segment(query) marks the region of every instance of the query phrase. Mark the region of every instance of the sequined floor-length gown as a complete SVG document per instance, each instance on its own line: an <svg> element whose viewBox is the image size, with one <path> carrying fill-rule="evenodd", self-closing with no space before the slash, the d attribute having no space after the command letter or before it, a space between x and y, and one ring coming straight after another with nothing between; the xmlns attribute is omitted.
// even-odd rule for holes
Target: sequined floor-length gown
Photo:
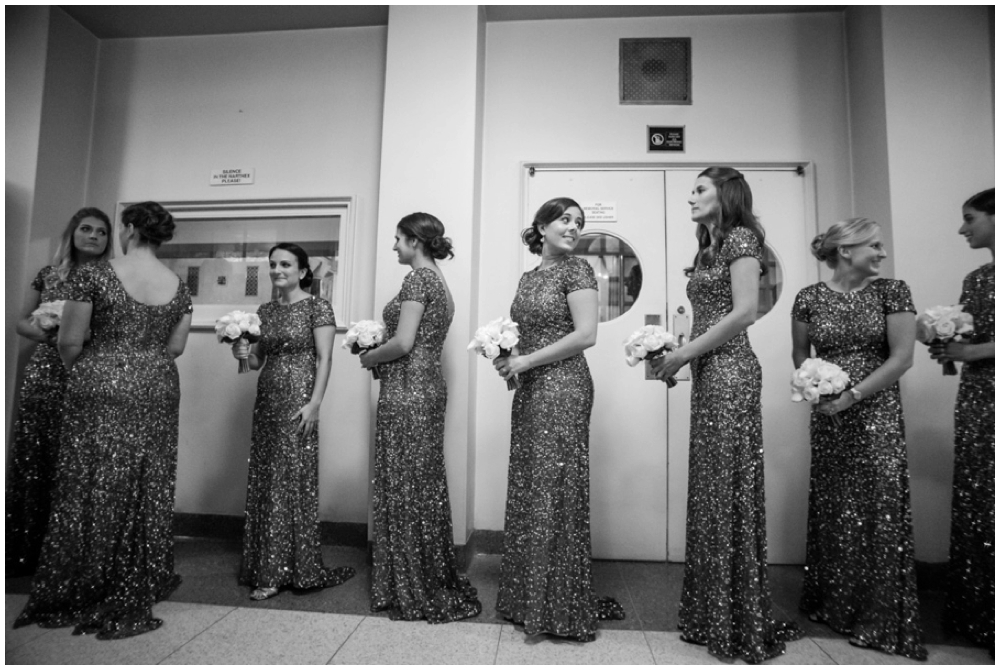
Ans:
<svg viewBox="0 0 1000 670"><path fill-rule="evenodd" d="M166 345L179 320L193 309L188 290L179 279L176 296L164 306L145 305L130 298L107 261L79 267L72 279L69 298L92 304L91 338L69 373L64 408L56 491L48 529L29 601L14 626L36 623L44 627L76 625L79 632L96 633L101 640L127 637L157 629L163 622L152 617L152 604L166 597L181 582L173 564L173 519L178 437L179 382L175 363Z"/></svg>
<svg viewBox="0 0 1000 670"><path fill-rule="evenodd" d="M898 382L838 414L840 426L836 427L832 419L813 410L810 427L812 452L805 574L801 610L868 647L917 659L925 659L919 616L903 413ZM805 288L796 296L792 318L807 325L809 340L819 358L840 366L856 384L880 367L889 357L886 316L898 312L915 312L907 284L898 280L876 279L863 289L846 293L836 292L821 282Z"/></svg>
<svg viewBox="0 0 1000 670"><path fill-rule="evenodd" d="M764 498L764 472L761 409L761 369L745 331L692 362L691 423L686 538L686 560L678 623L686 641L706 645L713 655L759 662L783 653L785 641L796 639L802 634L790 623L775 621L768 582ZM730 263L745 255L763 261L758 240L747 228L738 227L729 234L712 265L695 270L686 289L693 308L692 338L697 338L733 310Z"/></svg>
<svg viewBox="0 0 1000 670"><path fill-rule="evenodd" d="M594 592L592 576L589 495L589 425L594 396L593 382L583 353L520 373L521 386L514 394L511 422L511 443L503 552L496 610L508 619L523 626L528 635L547 633L587 641L595 639L600 604ZM538 269L522 274L510 317L519 324L521 355L529 354L561 339L574 330L567 295L576 290L598 288L592 268L582 259L570 257L544 270Z"/></svg>
<svg viewBox="0 0 1000 670"><path fill-rule="evenodd" d="M322 561L318 513L318 429L304 439L298 429L299 419L292 416L310 401L316 379L317 359L314 336L314 328L335 325L334 313L328 301L311 296L289 305L273 301L261 305L258 312L261 322L260 354L266 358L258 380L254 409L242 559L238 582L256 588L278 588L286 586L302 589L335 586L354 575L352 568L326 569Z"/></svg>
<svg viewBox="0 0 1000 670"><path fill-rule="evenodd" d="M36 569L50 513L59 448L63 396L68 375L63 365L53 337L51 342L38 342L24 372L16 420L12 435L12 458L5 497L6 575L31 574ZM68 297L68 283L60 281L55 266L48 266L39 271L30 287L40 293L39 304L63 300Z"/></svg>
<svg viewBox="0 0 1000 670"><path fill-rule="evenodd" d="M955 408L955 460L953 480L952 515L948 594L943 621L947 630L963 634L971 640L992 650L995 642L995 358L963 363L961 381ZM995 342L995 270L992 262L970 273L964 280L960 302L973 317L975 330L972 343Z"/></svg>
<svg viewBox="0 0 1000 670"><path fill-rule="evenodd" d="M408 274L398 295L383 308L387 339L394 335L398 325L402 301L422 303L424 309L411 353L379 366L380 381L375 450L375 475L373 491L373 558L370 608L374 611L388 610L391 619L414 620L424 619L432 623L443 623L477 616L482 607L470 582L458 573L444 459L444 436L447 390L440 362L442 349L453 314L443 282L434 270L422 267Z"/></svg>

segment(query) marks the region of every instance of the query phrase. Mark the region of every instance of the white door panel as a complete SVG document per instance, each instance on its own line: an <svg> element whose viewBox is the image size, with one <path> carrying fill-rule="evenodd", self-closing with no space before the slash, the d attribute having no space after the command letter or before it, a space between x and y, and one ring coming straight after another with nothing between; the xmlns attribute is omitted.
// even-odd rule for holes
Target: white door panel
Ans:
<svg viewBox="0 0 1000 670"><path fill-rule="evenodd" d="M659 382L645 381L642 367L630 368L624 362L622 341L651 315L658 315L667 328L673 328L673 317L681 305L690 316L683 269L690 265L697 249L687 198L700 168L537 170L527 181L525 227L538 207L551 197L568 196L585 205L592 202L614 203L618 214L616 222L587 224L585 232L603 231L626 240L636 252L644 274L641 292L630 310L618 318L599 324L598 344L586 353L595 382L595 403L591 424L591 522L594 557L641 560L683 560L690 414L690 383L682 381L670 392ZM808 411L789 402L788 381L791 370L790 309L797 289L817 280L818 270L807 249L815 227L808 213L806 179L793 169L744 169L757 211L767 233L766 242L782 268L783 287L775 306L750 329L750 339L762 365L766 496L770 562L799 563L803 561L809 466ZM525 254L524 270L535 266L538 258Z"/></svg>

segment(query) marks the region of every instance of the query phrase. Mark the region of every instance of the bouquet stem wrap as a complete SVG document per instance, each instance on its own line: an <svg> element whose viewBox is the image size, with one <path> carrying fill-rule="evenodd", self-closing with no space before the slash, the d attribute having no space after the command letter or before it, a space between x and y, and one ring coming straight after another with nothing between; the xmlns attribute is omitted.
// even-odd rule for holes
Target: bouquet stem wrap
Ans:
<svg viewBox="0 0 1000 670"><path fill-rule="evenodd" d="M506 380L507 387L509 391L512 391L520 388L521 384L518 375L516 374ZM501 349L497 358L506 358L511 355L512 351L508 349Z"/></svg>

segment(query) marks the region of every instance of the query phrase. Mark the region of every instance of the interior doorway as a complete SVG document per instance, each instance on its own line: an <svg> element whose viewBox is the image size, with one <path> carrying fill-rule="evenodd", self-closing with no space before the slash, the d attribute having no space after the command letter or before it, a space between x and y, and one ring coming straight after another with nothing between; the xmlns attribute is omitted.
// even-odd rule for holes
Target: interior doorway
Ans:
<svg viewBox="0 0 1000 670"><path fill-rule="evenodd" d="M594 558L683 561L686 510L690 383L682 382L669 392L663 383L646 380L642 366L627 367L622 344L628 335L646 323L659 323L674 331L690 312L683 269L691 264L697 247L687 201L692 184L704 166L679 165L597 166L525 165L524 227L541 204L552 197L569 196L582 204L589 218L577 252L591 263L598 278L601 311L597 345L586 354L595 382L595 401L591 425L591 524ZM790 404L787 381L791 371L790 308L797 290L818 279L818 266L808 253L808 242L816 231L814 197L809 165L740 166L754 194L755 208L767 232L766 253L769 271L761 286L762 315L748 333L764 372L763 403L769 560L774 563L800 563L804 558L809 456L808 411ZM524 254L524 270L532 266L532 259ZM680 377L690 379L685 368Z"/></svg>

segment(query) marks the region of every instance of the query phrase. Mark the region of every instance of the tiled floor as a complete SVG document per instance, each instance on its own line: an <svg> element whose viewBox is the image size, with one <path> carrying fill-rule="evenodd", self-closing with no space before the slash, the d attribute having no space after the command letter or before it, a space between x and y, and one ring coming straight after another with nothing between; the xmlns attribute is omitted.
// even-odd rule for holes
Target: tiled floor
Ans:
<svg viewBox="0 0 1000 670"><path fill-rule="evenodd" d="M234 582L239 562L239 543L210 540L178 539L176 568L185 581L169 600L156 606L154 612L166 622L158 631L126 640L109 642L71 635L69 629L44 630L34 626L12 630L12 622L27 600L28 579L6 580L6 664L315 664L724 664L701 648L681 642L676 629L676 611L683 566L672 564L595 561L595 582L600 595L615 595L626 609L627 620L602 623L596 642L581 644L543 636L527 638L521 630L497 617L494 608L500 557L492 555L475 556L468 574L484 603L484 614L470 621L444 625L392 622L383 614L368 613L368 573L363 550L343 547L324 547L328 566L352 565L359 574L341 587L308 593L285 592L260 604L247 600L247 590ZM796 606L802 568L777 566L771 569L775 603L782 617L798 619L810 637L790 644L786 654L768 662L772 664L882 664L915 663L902 658L850 646L844 638L799 616ZM993 664L987 651L961 645L965 641L944 639L937 624L941 606L940 594L920 593L931 664Z"/></svg>

